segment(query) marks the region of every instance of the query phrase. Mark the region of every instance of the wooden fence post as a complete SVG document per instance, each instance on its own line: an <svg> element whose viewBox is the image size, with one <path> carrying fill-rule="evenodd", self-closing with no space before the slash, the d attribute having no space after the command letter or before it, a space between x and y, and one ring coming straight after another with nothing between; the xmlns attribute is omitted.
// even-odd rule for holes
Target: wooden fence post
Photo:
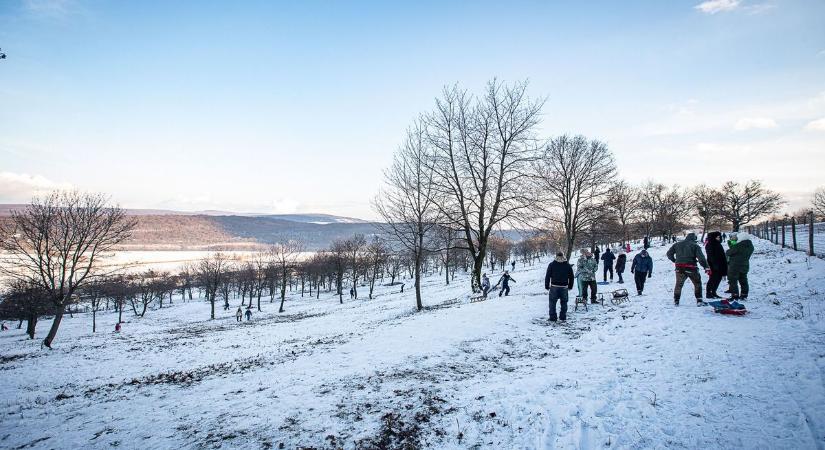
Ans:
<svg viewBox="0 0 825 450"><path fill-rule="evenodd" d="M809 256L815 256L814 247L814 216L813 211L809 211L809 234Z"/></svg>
<svg viewBox="0 0 825 450"><path fill-rule="evenodd" d="M783 217L781 224L781 245L783 249L786 247L785 232L785 220Z"/></svg>
<svg viewBox="0 0 825 450"><path fill-rule="evenodd" d="M791 224L792 240L793 248L796 252L798 250L797 246L796 229L796 218L792 217Z"/></svg>

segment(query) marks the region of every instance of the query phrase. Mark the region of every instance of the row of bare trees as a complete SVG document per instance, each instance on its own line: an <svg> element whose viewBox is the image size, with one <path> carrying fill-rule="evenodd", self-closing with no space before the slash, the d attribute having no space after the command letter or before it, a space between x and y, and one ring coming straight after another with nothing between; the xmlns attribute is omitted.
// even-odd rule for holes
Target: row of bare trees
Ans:
<svg viewBox="0 0 825 450"><path fill-rule="evenodd" d="M421 255L445 250L450 242L438 237L442 229L453 230L457 238L453 248L463 250L473 262L471 284L473 291L479 290L481 272L485 259L500 261L501 245L493 239L494 231L503 227L531 229L547 237L570 256L577 246L611 242L625 242L633 237L658 235L668 238L700 218L703 229L728 224L733 230L778 210L783 203L780 196L766 188L757 179L742 183L730 181L717 188L702 186L683 188L651 181L641 186L633 186L619 179L613 155L604 141L565 135L543 140L538 135L544 100L529 98L526 82L508 84L492 79L478 96L456 86L447 87L435 101L435 107L414 121L385 173L385 185L373 205L385 223L385 232L419 260ZM421 293L416 289L416 305L422 308ZM417 287L421 272L417 262L415 274Z"/></svg>

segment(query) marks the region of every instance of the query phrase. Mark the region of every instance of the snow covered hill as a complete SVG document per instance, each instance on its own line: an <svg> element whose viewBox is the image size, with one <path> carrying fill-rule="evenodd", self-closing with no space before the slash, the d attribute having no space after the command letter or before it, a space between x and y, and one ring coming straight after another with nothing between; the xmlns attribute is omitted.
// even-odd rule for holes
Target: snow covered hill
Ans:
<svg viewBox="0 0 825 450"><path fill-rule="evenodd" d="M717 315L708 307L696 308L688 295L678 308L672 305L673 273L661 247L651 250L656 264L645 295L620 306L597 306L571 313L568 325L549 324L543 280L545 263L515 269L512 296L469 304L464 279L446 287L438 276L425 280L426 311L414 313L412 288L400 294L398 286L381 287L375 299L339 300L328 294L315 298L288 297L285 314L269 303L248 322L236 323L233 308L209 322L207 304L194 301L150 312L142 319L130 317L119 335L112 332L117 315L99 315L100 332L92 336L89 316L65 317L54 351L42 350L15 328L0 334L0 448L20 448L366 448L824 448L825 439L825 262L757 239L752 263L750 313L742 318Z"/></svg>

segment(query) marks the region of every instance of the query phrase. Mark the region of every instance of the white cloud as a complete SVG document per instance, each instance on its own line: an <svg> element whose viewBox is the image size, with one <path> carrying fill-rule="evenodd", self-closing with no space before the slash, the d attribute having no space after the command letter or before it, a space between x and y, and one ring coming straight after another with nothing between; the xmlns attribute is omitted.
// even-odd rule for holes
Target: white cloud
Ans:
<svg viewBox="0 0 825 450"><path fill-rule="evenodd" d="M818 119L810 122L805 126L805 130L812 131L825 131L825 117Z"/></svg>
<svg viewBox="0 0 825 450"><path fill-rule="evenodd" d="M735 130L742 131L752 129L768 129L775 128L778 126L775 120L771 118L763 117L752 117L750 118L742 118L738 120L734 126Z"/></svg>
<svg viewBox="0 0 825 450"><path fill-rule="evenodd" d="M739 7L741 2L740 0L707 0L695 6L694 8L704 13L711 14L715 14L721 12L733 11Z"/></svg>
<svg viewBox="0 0 825 450"><path fill-rule="evenodd" d="M40 175L21 174L9 172L0 172L0 202L9 203L24 203L30 201L34 196L45 194L57 189L72 189L71 185L67 183L59 183L48 179Z"/></svg>

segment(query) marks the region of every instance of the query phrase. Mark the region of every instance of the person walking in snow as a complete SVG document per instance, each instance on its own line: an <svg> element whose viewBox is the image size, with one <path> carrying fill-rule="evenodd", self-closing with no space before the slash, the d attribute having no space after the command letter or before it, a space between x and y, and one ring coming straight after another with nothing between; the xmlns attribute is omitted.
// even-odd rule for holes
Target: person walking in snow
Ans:
<svg viewBox="0 0 825 450"><path fill-rule="evenodd" d="M652 277L653 261L646 249L642 249L633 259L630 272L634 275L634 279L637 291L637 294L642 296L646 279Z"/></svg>
<svg viewBox="0 0 825 450"><path fill-rule="evenodd" d="M576 276L578 277L582 287L581 298L586 300L588 289L590 290L590 297L591 303L596 303L597 294L596 273L598 267L598 263L589 249L586 248L581 250L582 255L577 262Z"/></svg>
<svg viewBox="0 0 825 450"><path fill-rule="evenodd" d="M614 254L608 246L602 256L600 260L604 261L603 274L603 281L607 282L607 273L610 272L610 281L612 281L614 276L613 265L615 258Z"/></svg>
<svg viewBox="0 0 825 450"><path fill-rule="evenodd" d="M486 273L485 272L482 276L481 282L481 286L483 293L483 297L486 298L490 289L490 283L489 278L488 278Z"/></svg>
<svg viewBox="0 0 825 450"><path fill-rule="evenodd" d="M722 298L716 293L723 277L727 276L728 270L728 266L725 251L722 245L722 236L721 232L710 232L707 236L707 240L705 248L708 264L710 268L709 277L706 286L706 298L711 299Z"/></svg>
<svg viewBox="0 0 825 450"><path fill-rule="evenodd" d="M498 281L495 287L497 287L500 283L502 287L499 293L499 297L503 296L508 296L510 291L509 282L517 282L509 275L509 271L505 271L504 273Z"/></svg>
<svg viewBox="0 0 825 450"><path fill-rule="evenodd" d="M512 271L515 271L516 266L516 262L517 261L513 260L511 262Z"/></svg>
<svg viewBox="0 0 825 450"><path fill-rule="evenodd" d="M646 250L650 247L649 241L649 237L647 236L645 236L643 240L643 249Z"/></svg>
<svg viewBox="0 0 825 450"><path fill-rule="evenodd" d="M245 313L247 321L250 321L252 316L252 313L251 308L247 308L247 309Z"/></svg>
<svg viewBox="0 0 825 450"><path fill-rule="evenodd" d="M618 283L623 284L623 272L625 271L627 258L624 250L619 250L619 254L616 258L615 266L615 270L618 277Z"/></svg>
<svg viewBox="0 0 825 450"><path fill-rule="evenodd" d="M598 268L598 264L600 260L600 256L601 252L599 247L598 246L594 246L593 252L594 258L596 262L597 266L597 270Z"/></svg>
<svg viewBox="0 0 825 450"><path fill-rule="evenodd" d="M554 260L548 266L545 278L545 289L549 291L549 320L553 322L559 320L563 322L566 321L567 306L568 300L568 291L573 288L574 280L574 274L571 265L565 260L563 252L558 252ZM556 306L557 302L561 302L560 309L557 316Z"/></svg>
<svg viewBox="0 0 825 450"><path fill-rule="evenodd" d="M697 235L692 232L687 234L684 240L677 242L671 246L667 253L667 258L675 264L676 280L676 285L674 291L674 304L678 307L680 299L682 288L686 280L690 279L694 286L694 290L697 306L703 306L701 277L698 271L697 262L707 271L709 271L709 267L701 248L697 242Z"/></svg>
<svg viewBox="0 0 825 450"><path fill-rule="evenodd" d="M727 274L732 298L739 300L746 300L749 292L748 274L749 270L749 261L754 251L754 247L750 236L746 233L730 232L728 243L729 248L726 253L728 260L728 269Z"/></svg>
<svg viewBox="0 0 825 450"><path fill-rule="evenodd" d="M241 323L243 316L242 308L239 306L236 312L236 321Z"/></svg>

